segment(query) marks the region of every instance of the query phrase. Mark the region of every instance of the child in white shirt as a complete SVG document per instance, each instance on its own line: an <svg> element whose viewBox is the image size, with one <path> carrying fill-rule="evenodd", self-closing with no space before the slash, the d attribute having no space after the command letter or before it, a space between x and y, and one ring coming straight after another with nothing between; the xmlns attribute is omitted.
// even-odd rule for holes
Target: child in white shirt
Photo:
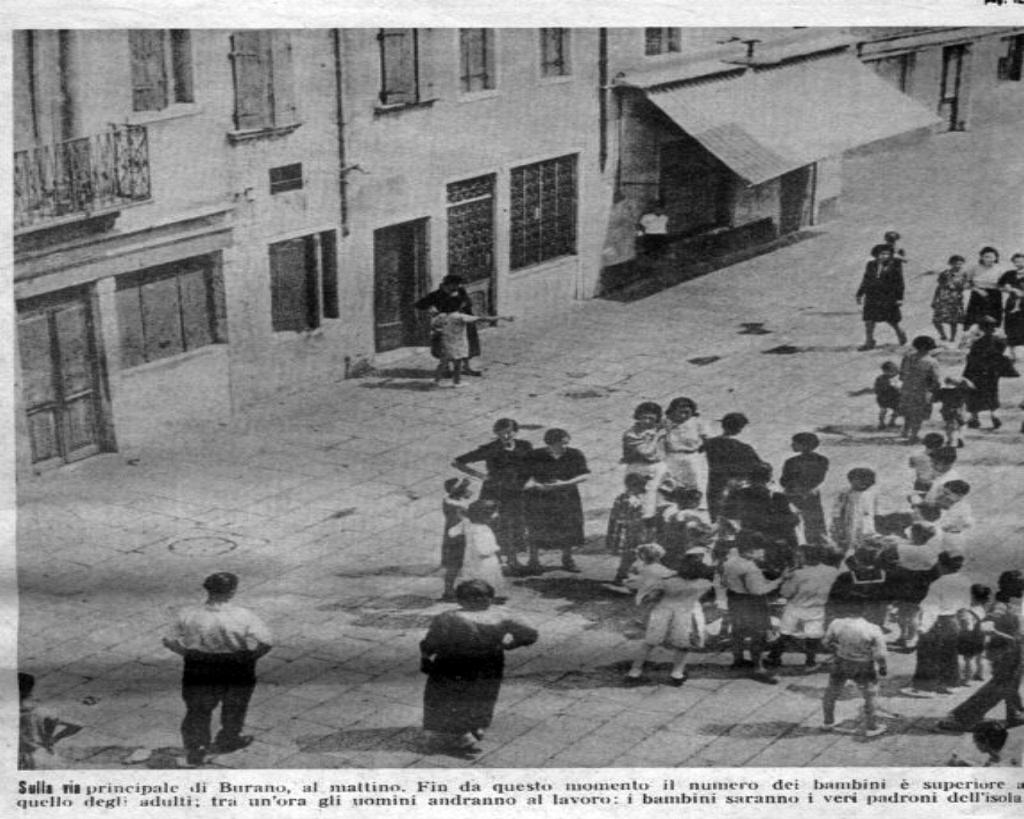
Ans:
<svg viewBox="0 0 1024 819"><path fill-rule="evenodd" d="M833 507L830 535L839 549L846 554L851 554L859 548L866 536L875 534L875 520L878 508L877 492L875 488L876 474L872 469L860 467L849 470L847 476L850 486L841 491Z"/></svg>
<svg viewBox="0 0 1024 819"><path fill-rule="evenodd" d="M505 590L506 586L502 573L499 558L499 548L491 526L497 512L497 503L492 500L477 500L468 506L465 520L449 532L450 535L462 534L465 539L465 546L461 568L455 582L456 587L461 583L468 580L483 580L495 589L494 603L501 603L506 599Z"/></svg>

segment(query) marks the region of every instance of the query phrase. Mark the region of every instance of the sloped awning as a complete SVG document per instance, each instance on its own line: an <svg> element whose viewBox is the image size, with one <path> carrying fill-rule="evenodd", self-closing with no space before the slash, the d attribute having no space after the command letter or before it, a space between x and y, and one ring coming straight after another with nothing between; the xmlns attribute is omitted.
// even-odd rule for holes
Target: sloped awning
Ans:
<svg viewBox="0 0 1024 819"><path fill-rule="evenodd" d="M838 155L849 149L934 124L937 116L875 75L854 56L844 53L733 73L643 88L649 99L687 133L747 182L756 185L827 157Z"/></svg>

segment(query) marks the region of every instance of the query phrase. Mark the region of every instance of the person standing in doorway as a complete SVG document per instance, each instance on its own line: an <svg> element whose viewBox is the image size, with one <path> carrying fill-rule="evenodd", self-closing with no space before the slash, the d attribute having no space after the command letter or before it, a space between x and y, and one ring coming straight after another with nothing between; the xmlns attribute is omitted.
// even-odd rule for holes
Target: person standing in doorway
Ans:
<svg viewBox="0 0 1024 819"><path fill-rule="evenodd" d="M196 767L203 764L207 755L229 753L247 747L254 738L241 733L256 680L255 671L257 660L272 649L272 636L261 619L247 609L234 605L231 601L237 591L238 577L230 572L218 572L207 577L202 585L208 595L205 604L183 608L169 633L162 641L164 646L185 658L181 692L186 705L186 714L180 728L188 767ZM221 705L221 728L215 740L211 742L212 712Z"/></svg>
<svg viewBox="0 0 1024 819"><path fill-rule="evenodd" d="M651 259L656 259L663 256L668 247L668 219L662 200L655 200L641 216L637 226L637 237L638 249L640 254Z"/></svg>
<svg viewBox="0 0 1024 819"><path fill-rule="evenodd" d="M880 322L889 324L895 331L899 345L905 345L908 338L900 326L902 317L900 309L904 295L904 279L902 271L902 262L894 259L892 246L888 244L878 244L872 250L872 260L867 263L861 283L856 293L856 301L862 308L862 315L865 326L865 343L858 349L871 351L876 345L874 333L876 324Z"/></svg>

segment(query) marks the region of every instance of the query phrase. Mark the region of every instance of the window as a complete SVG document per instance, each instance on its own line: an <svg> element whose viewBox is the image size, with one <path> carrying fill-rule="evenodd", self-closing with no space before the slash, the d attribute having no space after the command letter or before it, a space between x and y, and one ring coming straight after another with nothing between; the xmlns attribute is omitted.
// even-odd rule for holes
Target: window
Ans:
<svg viewBox="0 0 1024 819"><path fill-rule="evenodd" d="M418 103L420 98L419 92L418 34L416 29L385 29L381 28L378 37L380 51L381 83L379 98L382 105L406 105Z"/></svg>
<svg viewBox="0 0 1024 819"><path fill-rule="evenodd" d="M271 168L269 172L270 193L275 194L303 188L302 163L295 163L289 165Z"/></svg>
<svg viewBox="0 0 1024 819"><path fill-rule="evenodd" d="M650 56L680 51L680 29L675 27L667 28L645 28L645 55Z"/></svg>
<svg viewBox="0 0 1024 819"><path fill-rule="evenodd" d="M462 92L467 93L495 88L494 47L494 33L491 28L459 29L460 43L460 79Z"/></svg>
<svg viewBox="0 0 1024 819"><path fill-rule="evenodd" d="M570 75L569 51L570 33L567 28L540 28L541 59L541 76L545 78Z"/></svg>
<svg viewBox="0 0 1024 819"><path fill-rule="evenodd" d="M576 252L576 155L571 155L512 169L511 175L511 217L510 264L512 269L526 267L551 258Z"/></svg>
<svg viewBox="0 0 1024 819"><path fill-rule="evenodd" d="M146 29L129 31L131 62L133 111L160 111L175 103L189 103L194 102L190 34L189 30L169 30Z"/></svg>
<svg viewBox="0 0 1024 819"><path fill-rule="evenodd" d="M904 93L909 93L912 86L913 73L916 61L916 56L912 51L904 54L897 55L872 62L872 66L877 74Z"/></svg>
<svg viewBox="0 0 1024 819"><path fill-rule="evenodd" d="M219 254L192 258L118 277L116 284L116 304L120 333L122 366L127 368L151 361L173 356L204 346L227 341L223 279L220 271Z"/></svg>
<svg viewBox="0 0 1024 819"><path fill-rule="evenodd" d="M235 128L240 131L280 129L296 125L298 121L292 74L292 53L289 33L285 31L246 30L234 32L231 37L231 58L233 66L235 106Z"/></svg>
<svg viewBox="0 0 1024 819"><path fill-rule="evenodd" d="M1024 70L1024 34L1003 38L1007 46L1007 51L1005 56L999 58L998 65L998 79L1010 81L1021 81Z"/></svg>
<svg viewBox="0 0 1024 819"><path fill-rule="evenodd" d="M337 278L337 255L335 231L319 233L271 244L269 248L270 260L273 331L308 331L320 326L322 318L339 318Z"/></svg>
<svg viewBox="0 0 1024 819"><path fill-rule="evenodd" d="M494 268L494 208L495 174L490 174L447 185L448 257L448 274L459 276L466 282L490 279Z"/></svg>

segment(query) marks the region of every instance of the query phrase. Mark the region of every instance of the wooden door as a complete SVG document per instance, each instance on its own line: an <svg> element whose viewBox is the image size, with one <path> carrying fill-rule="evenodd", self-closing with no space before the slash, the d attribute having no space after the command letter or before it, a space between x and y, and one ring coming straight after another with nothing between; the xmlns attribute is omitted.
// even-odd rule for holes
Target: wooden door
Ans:
<svg viewBox="0 0 1024 819"><path fill-rule="evenodd" d="M427 261L426 228L427 219L377 229L374 233L374 311L376 352L383 352L401 347L424 344L426 336L423 316L419 315L414 306L415 302L424 292Z"/></svg>
<svg viewBox="0 0 1024 819"><path fill-rule="evenodd" d="M76 298L45 305L23 312L18 319L19 344L22 363L23 395L28 424L33 464L66 463L96 454L101 448L102 431L98 365L89 303L85 295Z"/></svg>

